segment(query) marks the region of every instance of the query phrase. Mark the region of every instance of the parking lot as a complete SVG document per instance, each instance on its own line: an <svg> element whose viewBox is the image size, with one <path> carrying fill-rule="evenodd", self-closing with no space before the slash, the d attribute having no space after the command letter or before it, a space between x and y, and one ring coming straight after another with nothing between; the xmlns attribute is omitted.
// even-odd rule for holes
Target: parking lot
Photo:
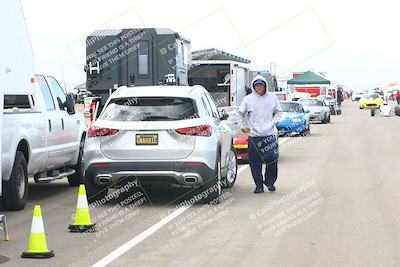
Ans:
<svg viewBox="0 0 400 267"><path fill-rule="evenodd" d="M222 191L222 201L209 207L200 204L177 208L182 192L177 189L148 189L144 191L123 193L104 204L91 209L92 220L96 222L98 231L94 233L79 234L69 233L67 228L75 211L77 189L69 186L65 179L49 184L35 184L31 181L29 200L25 210L17 212L4 212L8 220L11 241L7 242L0 241L0 266L74 266L104 265L115 266L216 266L222 265L237 266L300 266L397 266L400 261L400 217L398 212L400 204L398 192L400 167L397 161L400 148L397 134L400 130L399 117L371 117L369 111L358 109L357 104L345 101L342 108L343 115L333 116L331 124L312 124L311 135L303 137L280 138L279 176L275 193L253 194L254 184L247 164L240 164L235 188ZM21 259L20 255L27 247L34 204L41 204L48 248L54 251L56 257L38 262L30 259Z"/></svg>

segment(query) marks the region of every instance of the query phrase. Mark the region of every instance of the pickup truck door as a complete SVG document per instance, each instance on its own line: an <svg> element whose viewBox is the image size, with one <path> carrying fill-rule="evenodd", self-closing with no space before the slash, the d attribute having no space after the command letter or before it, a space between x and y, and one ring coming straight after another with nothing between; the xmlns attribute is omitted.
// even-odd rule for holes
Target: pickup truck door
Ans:
<svg viewBox="0 0 400 267"><path fill-rule="evenodd" d="M58 142L57 150L55 151L55 155L57 159L57 163L61 165L65 165L73 159L77 153L79 149L80 135L79 137L80 127L80 121L76 115L72 115L68 113L64 105L66 101L66 95L64 91L57 81L54 77L48 76L47 80L53 93L55 103L58 115L58 119L61 124L61 130Z"/></svg>
<svg viewBox="0 0 400 267"><path fill-rule="evenodd" d="M48 153L47 167L50 169L57 167L58 165L57 157L55 155L61 142L62 138L61 139L62 129L61 122L59 112L56 108L56 103L55 105L53 93L50 88L44 76L40 75L35 75L40 88L44 107L43 110L43 115L47 121L46 142Z"/></svg>

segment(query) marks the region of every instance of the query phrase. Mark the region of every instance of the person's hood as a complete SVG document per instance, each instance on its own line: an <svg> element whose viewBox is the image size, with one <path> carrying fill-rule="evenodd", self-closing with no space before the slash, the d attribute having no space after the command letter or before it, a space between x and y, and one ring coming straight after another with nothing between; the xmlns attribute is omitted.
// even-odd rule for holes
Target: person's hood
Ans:
<svg viewBox="0 0 400 267"><path fill-rule="evenodd" d="M255 76L251 83L251 87L252 91L255 96L261 97L255 90L254 86L254 82L259 79L265 82L266 88L266 94L265 92L264 97L268 92L268 84L264 77L260 75L256 75L258 76Z"/></svg>

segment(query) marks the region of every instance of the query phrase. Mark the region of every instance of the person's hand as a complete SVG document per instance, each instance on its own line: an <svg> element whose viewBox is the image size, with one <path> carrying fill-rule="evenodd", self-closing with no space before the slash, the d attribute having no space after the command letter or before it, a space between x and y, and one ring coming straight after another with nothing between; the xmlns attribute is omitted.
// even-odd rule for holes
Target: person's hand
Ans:
<svg viewBox="0 0 400 267"><path fill-rule="evenodd" d="M242 132L247 134L248 133L250 132L250 128L241 128L241 130Z"/></svg>

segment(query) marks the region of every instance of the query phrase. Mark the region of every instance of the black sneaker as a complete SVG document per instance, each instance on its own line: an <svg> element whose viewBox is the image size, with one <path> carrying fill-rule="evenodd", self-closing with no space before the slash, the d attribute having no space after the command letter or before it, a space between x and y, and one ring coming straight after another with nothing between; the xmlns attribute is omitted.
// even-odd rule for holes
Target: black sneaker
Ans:
<svg viewBox="0 0 400 267"><path fill-rule="evenodd" d="M271 192L277 191L276 190L275 186L268 186L268 190Z"/></svg>
<svg viewBox="0 0 400 267"><path fill-rule="evenodd" d="M260 193L264 193L264 189L262 188L257 188L256 186L256 190L255 188L254 193L257 193L255 194Z"/></svg>

